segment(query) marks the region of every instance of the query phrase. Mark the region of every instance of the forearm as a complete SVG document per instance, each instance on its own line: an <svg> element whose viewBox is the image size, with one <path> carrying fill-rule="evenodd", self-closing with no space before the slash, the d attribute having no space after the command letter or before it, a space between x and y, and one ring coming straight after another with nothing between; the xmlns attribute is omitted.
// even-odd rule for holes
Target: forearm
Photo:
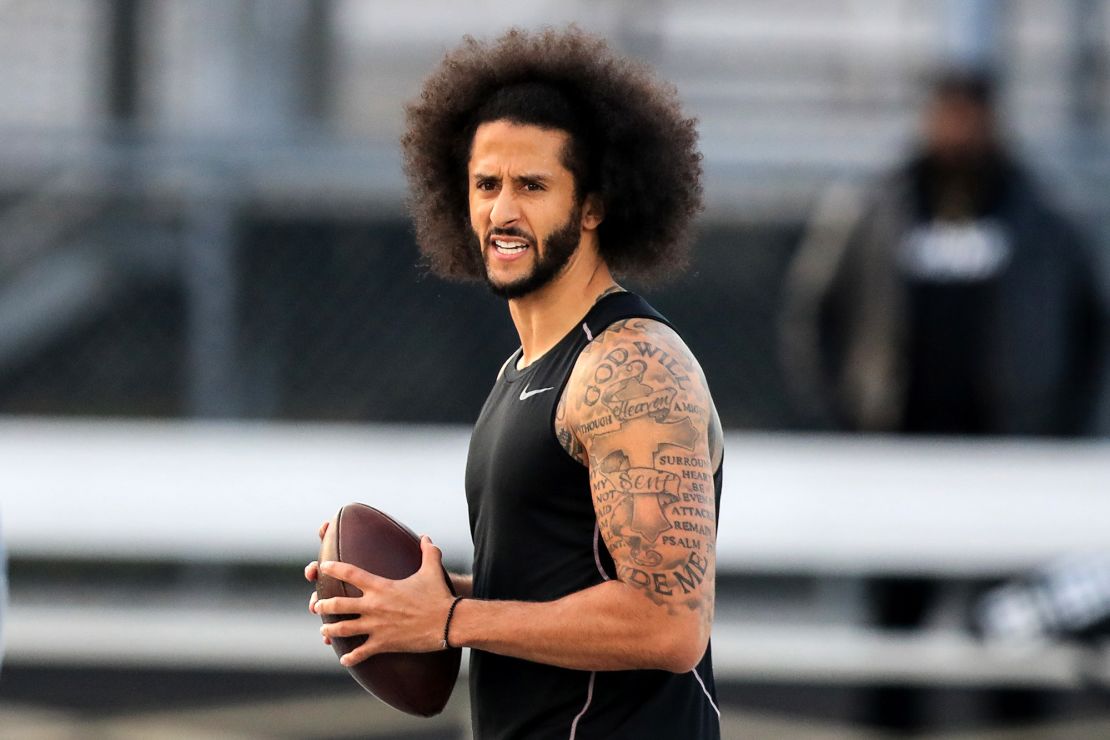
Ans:
<svg viewBox="0 0 1110 740"><path fill-rule="evenodd" d="M675 613L671 607L655 604L635 588L618 581L609 581L551 602L532 602L465 600L457 605L450 629L450 643L540 663L581 670L659 669L680 672L688 671L702 656L709 632L700 616L684 607Z"/></svg>
<svg viewBox="0 0 1110 740"><path fill-rule="evenodd" d="M473 575L461 574L450 572L449 576L452 588L456 596L471 598L473 594Z"/></svg>

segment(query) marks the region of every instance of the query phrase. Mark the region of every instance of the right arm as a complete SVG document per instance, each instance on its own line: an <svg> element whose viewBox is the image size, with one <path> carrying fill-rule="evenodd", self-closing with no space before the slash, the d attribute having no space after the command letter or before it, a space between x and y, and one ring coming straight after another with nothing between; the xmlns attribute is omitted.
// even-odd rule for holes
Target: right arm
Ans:
<svg viewBox="0 0 1110 740"><path fill-rule="evenodd" d="M791 262L784 284L782 303L778 318L778 340L779 362L793 406L808 423L835 427L835 409L836 379L828 374L836 360L826 354L831 345L839 342L826 333L842 331L843 321L837 296L844 289L839 284L846 257L863 214L862 195L849 185L835 185L822 196L808 225L803 240Z"/></svg>

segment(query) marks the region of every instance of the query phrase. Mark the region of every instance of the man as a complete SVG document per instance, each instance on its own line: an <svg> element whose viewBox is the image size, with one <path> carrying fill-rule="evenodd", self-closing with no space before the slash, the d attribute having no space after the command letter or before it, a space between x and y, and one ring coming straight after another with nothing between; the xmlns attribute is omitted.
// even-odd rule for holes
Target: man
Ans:
<svg viewBox="0 0 1110 740"><path fill-rule="evenodd" d="M841 430L933 435L1074 435L1089 431L1095 416L1105 323L1094 265L1074 227L1043 199L1031 177L1006 146L997 120L991 76L974 70L946 70L935 79L923 114L921 142L913 156L862 193L836 187L821 207L790 271L782 320L783 366L805 413ZM916 629L927 620L935 604L935 584L926 578L893 577L870 580L868 591L872 621L889 629ZM919 693L892 687L874 696L872 720L903 730L918 729L925 712Z"/></svg>
<svg viewBox="0 0 1110 740"><path fill-rule="evenodd" d="M1090 432L1097 403L1106 322L1094 263L1074 226L1044 199L1027 171L1006 148L996 119L992 81L985 73L955 70L938 75L926 107L920 151L861 196L838 188L826 201L792 267L783 319L784 367L806 410L821 409L833 426L860 431L977 435L988 434L1071 435Z"/></svg>
<svg viewBox="0 0 1110 740"><path fill-rule="evenodd" d="M324 563L319 570L358 586L365 596L309 603L316 613L357 614L357 618L323 627L324 638L367 633L369 641L341 659L348 666L378 652L431 651L449 645L470 647L474 734L478 738L719 738L719 721L708 641L714 606L716 514L721 482L722 434L702 370L675 331L646 302L616 285L612 271L648 275L679 266L689 224L700 205L700 164L693 121L683 117L674 95L639 66L611 54L602 41L573 30L532 35L514 30L491 45L470 40L446 58L409 111L403 144L419 244L432 268L444 276L482 279L506 301L522 345L503 365L474 430L465 474L475 554L473 577L454 575L455 600L439 575L440 551L423 537L424 567L408 580L387 582L341 563Z"/></svg>

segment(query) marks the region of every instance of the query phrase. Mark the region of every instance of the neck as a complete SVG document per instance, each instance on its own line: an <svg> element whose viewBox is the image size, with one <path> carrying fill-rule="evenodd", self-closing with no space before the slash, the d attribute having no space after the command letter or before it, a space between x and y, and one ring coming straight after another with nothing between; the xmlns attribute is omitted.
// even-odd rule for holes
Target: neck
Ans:
<svg viewBox="0 0 1110 740"><path fill-rule="evenodd" d="M519 366L525 368L557 344L586 313L605 291L616 285L607 266L597 255L595 250L583 249L584 243L568 263L565 269L543 288L520 298L509 300L509 311L521 341L522 353Z"/></svg>

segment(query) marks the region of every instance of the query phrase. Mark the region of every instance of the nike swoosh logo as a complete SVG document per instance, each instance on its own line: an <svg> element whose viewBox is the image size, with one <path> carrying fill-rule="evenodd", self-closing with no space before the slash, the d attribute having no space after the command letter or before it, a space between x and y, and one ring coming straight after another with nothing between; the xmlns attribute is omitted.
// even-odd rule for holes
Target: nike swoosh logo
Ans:
<svg viewBox="0 0 1110 740"><path fill-rule="evenodd" d="M554 389L553 387L549 387L537 389L529 391L526 387L521 393L519 397L521 401L523 401L530 397L544 392L549 391Z"/></svg>

